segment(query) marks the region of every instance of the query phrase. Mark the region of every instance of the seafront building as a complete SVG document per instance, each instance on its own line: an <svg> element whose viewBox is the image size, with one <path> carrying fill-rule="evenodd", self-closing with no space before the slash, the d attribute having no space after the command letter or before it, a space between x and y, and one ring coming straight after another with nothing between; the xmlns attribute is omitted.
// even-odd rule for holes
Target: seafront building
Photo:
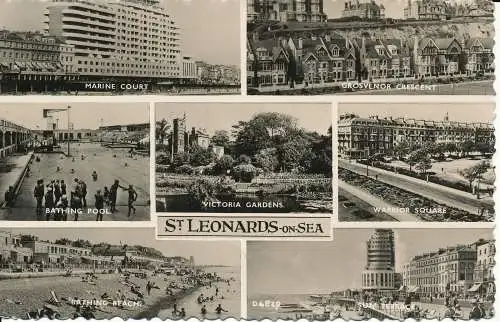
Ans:
<svg viewBox="0 0 500 322"><path fill-rule="evenodd" d="M188 259L181 257L169 257L149 255L142 254L139 250L134 247L122 246L110 246L97 252L98 246L95 252L93 247L83 247L72 246L70 242L65 243L61 240L57 242L39 240L38 236L16 234L6 231L0 231L0 270L5 269L9 271L27 269L29 265L37 265L43 267L48 267L62 269L72 268L76 269L115 268L119 266L124 266L132 268L137 267L154 267L158 268L167 264L173 266L187 266L186 263L194 263L194 258Z"/></svg>
<svg viewBox="0 0 500 322"><path fill-rule="evenodd" d="M355 114L346 113L340 116L338 122L338 134L339 154L345 158L366 158L377 153L391 153L394 146L403 141L407 141L411 143L420 144L427 142L442 143L458 143L469 141L476 143L491 143L494 139L494 129L491 123L450 121L448 114L441 120L422 120L400 117L396 118L390 117L382 118L376 115L368 117L361 117Z"/></svg>
<svg viewBox="0 0 500 322"><path fill-rule="evenodd" d="M395 255L394 234L392 230L388 229L377 229L375 232L366 243L367 247L367 264L362 274L362 287L363 291L381 294L388 292L392 292L395 288Z"/></svg>
<svg viewBox="0 0 500 322"><path fill-rule="evenodd" d="M458 245L445 248L415 256L407 263L405 263L403 271L403 283L405 287L404 292L408 294L414 294L427 297L432 296L435 298L444 296L450 292L464 296L486 296L494 294L495 289L492 271L494 264L495 248L493 240L480 240L474 243L465 245Z"/></svg>
<svg viewBox="0 0 500 322"><path fill-rule="evenodd" d="M74 66L75 58L74 46L65 42L63 38L44 35L38 32L15 32L4 30L0 30L0 92L11 91L51 91L58 83L77 80L79 76Z"/></svg>
<svg viewBox="0 0 500 322"><path fill-rule="evenodd" d="M48 35L65 38L67 44L74 46L76 72L86 79L99 78L103 75L126 79L181 79L185 74L182 66L183 58L180 45L181 38L179 28L167 10L159 6L159 0L130 0L104 3L100 2L80 0L55 0L47 6L46 17L46 31Z"/></svg>
<svg viewBox="0 0 500 322"><path fill-rule="evenodd" d="M494 45L493 38L489 37L468 39L425 37L416 36L412 38L354 37L343 33L334 32L320 35L300 35L284 36L262 40L257 32L250 34L247 40L247 82L251 87L285 86L295 83L307 84L309 86L330 84L340 86L344 83L366 81L364 82L385 81L412 81L434 77L462 77L492 74L495 68L493 51Z"/></svg>
<svg viewBox="0 0 500 322"><path fill-rule="evenodd" d="M355 17L366 20L377 20L385 18L385 7L383 4L379 4L373 0L345 0L344 3L344 8L342 11L342 17Z"/></svg>
<svg viewBox="0 0 500 322"><path fill-rule="evenodd" d="M290 21L305 22L319 22L326 21L326 15L324 12L323 0L247 0L247 22L277 21L284 22Z"/></svg>
<svg viewBox="0 0 500 322"><path fill-rule="evenodd" d="M29 129L4 119L0 118L0 160L22 149L24 145L28 143L31 139L32 135L32 131Z"/></svg>

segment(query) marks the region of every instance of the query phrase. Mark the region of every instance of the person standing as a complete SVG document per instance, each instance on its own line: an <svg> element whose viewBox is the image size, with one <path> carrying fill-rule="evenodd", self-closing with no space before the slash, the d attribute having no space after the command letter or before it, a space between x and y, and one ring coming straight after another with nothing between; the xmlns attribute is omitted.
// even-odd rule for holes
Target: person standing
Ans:
<svg viewBox="0 0 500 322"><path fill-rule="evenodd" d="M61 190L61 195L67 195L67 187L64 181L65 180L61 180L60 186Z"/></svg>
<svg viewBox="0 0 500 322"><path fill-rule="evenodd" d="M115 180L113 185L111 186L110 191L110 198L111 212L115 212L116 210L116 205L117 195L119 184L119 180Z"/></svg>
<svg viewBox="0 0 500 322"><path fill-rule="evenodd" d="M46 220L49 221L51 213L53 212L55 207L53 191L52 192L52 188L49 187L46 194L45 195L45 208Z"/></svg>
<svg viewBox="0 0 500 322"><path fill-rule="evenodd" d="M87 187L86 183L82 180L79 181L81 191L81 195L82 205L83 207L87 207L86 194L87 196Z"/></svg>
<svg viewBox="0 0 500 322"><path fill-rule="evenodd" d="M477 300L473 300L472 304L473 306L471 311L469 314L469 319L472 320L479 320L484 317L479 306Z"/></svg>
<svg viewBox="0 0 500 322"><path fill-rule="evenodd" d="M56 205L59 201L62 195L60 185L59 180L56 180L54 184L54 198L55 198L54 202Z"/></svg>
<svg viewBox="0 0 500 322"><path fill-rule="evenodd" d="M82 207L81 200L76 193L73 193L71 198L70 205L71 210L75 217L74 216L74 221L78 221L79 217L79 212L80 212Z"/></svg>
<svg viewBox="0 0 500 322"><path fill-rule="evenodd" d="M34 189L34 196L36 200L36 214L37 216L41 216L42 214L43 200L44 196L44 192L43 179L39 179L37 182L37 184Z"/></svg>
<svg viewBox="0 0 500 322"><path fill-rule="evenodd" d="M8 207L12 207L14 203L15 198L15 194L13 186L9 186L8 190L5 193L4 199L5 201L5 206Z"/></svg>
<svg viewBox="0 0 500 322"><path fill-rule="evenodd" d="M96 208L98 212L97 214L96 221L101 221L103 220L104 204L104 198L102 194L100 189L96 191L95 198L95 208Z"/></svg>
<svg viewBox="0 0 500 322"><path fill-rule="evenodd" d="M129 185L129 188L127 188L120 186L124 191L128 191L128 217L130 217L131 213L132 209L134 214L136 213L136 209L133 204L137 199L138 195L133 186L134 185Z"/></svg>

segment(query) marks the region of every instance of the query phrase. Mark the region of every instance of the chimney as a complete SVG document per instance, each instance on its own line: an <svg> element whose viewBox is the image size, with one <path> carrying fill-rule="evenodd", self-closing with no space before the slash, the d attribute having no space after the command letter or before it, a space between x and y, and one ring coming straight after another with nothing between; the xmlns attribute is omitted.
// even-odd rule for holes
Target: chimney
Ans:
<svg viewBox="0 0 500 322"><path fill-rule="evenodd" d="M325 37L326 42L331 42L331 37L329 33L327 33Z"/></svg>
<svg viewBox="0 0 500 322"><path fill-rule="evenodd" d="M298 48L296 49L301 49L299 50L303 49L303 40L300 36L300 38L298 38Z"/></svg>
<svg viewBox="0 0 500 322"><path fill-rule="evenodd" d="M349 40L348 40L347 36L344 36L345 40L345 48L348 49L350 48L349 44Z"/></svg>
<svg viewBox="0 0 500 322"><path fill-rule="evenodd" d="M279 46L284 47L282 48L286 47L286 39L283 37L279 37Z"/></svg>
<svg viewBox="0 0 500 322"><path fill-rule="evenodd" d="M414 38L413 52L414 70L415 75L419 75L419 69L420 63L418 58L419 40L418 35L415 35Z"/></svg>
<svg viewBox="0 0 500 322"><path fill-rule="evenodd" d="M259 36L257 32L253 32L252 34L252 38L254 43L258 42L259 38Z"/></svg>

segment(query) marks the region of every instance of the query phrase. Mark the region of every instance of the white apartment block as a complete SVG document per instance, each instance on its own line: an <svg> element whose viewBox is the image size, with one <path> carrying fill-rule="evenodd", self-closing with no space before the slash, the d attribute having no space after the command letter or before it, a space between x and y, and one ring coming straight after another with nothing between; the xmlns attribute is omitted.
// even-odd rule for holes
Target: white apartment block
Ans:
<svg viewBox="0 0 500 322"><path fill-rule="evenodd" d="M183 78L183 58L180 46L180 33L178 27L165 8L160 7L158 0L128 0L101 2L90 0L53 0L47 7L45 14L46 31L49 35L63 37L69 45L73 46L74 54L74 67L73 71L78 73L85 78L99 77L157 79L176 79Z"/></svg>

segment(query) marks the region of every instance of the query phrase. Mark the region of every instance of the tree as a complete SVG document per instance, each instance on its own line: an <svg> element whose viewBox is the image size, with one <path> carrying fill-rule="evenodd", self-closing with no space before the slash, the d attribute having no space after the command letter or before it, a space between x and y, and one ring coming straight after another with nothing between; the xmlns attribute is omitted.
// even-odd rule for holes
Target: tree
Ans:
<svg viewBox="0 0 500 322"><path fill-rule="evenodd" d="M229 133L227 131L223 130L217 130L219 131L215 131L215 132L211 139L211 144L224 147L226 149L229 147L230 139Z"/></svg>
<svg viewBox="0 0 500 322"><path fill-rule="evenodd" d="M237 162L239 164L250 164L252 160L251 159L248 155L244 154L243 154L239 156Z"/></svg>
<svg viewBox="0 0 500 322"><path fill-rule="evenodd" d="M180 165L188 164L189 156L187 153L178 153L174 156L172 165L175 167L182 166Z"/></svg>
<svg viewBox="0 0 500 322"><path fill-rule="evenodd" d="M408 157L406 162L409 164L409 170L412 171L412 166L416 164L425 156L421 150L417 150L412 152L411 152Z"/></svg>
<svg viewBox="0 0 500 322"><path fill-rule="evenodd" d="M311 147L308 141L301 137L297 137L279 146L278 147L278 158L280 166L283 171L300 170L302 173L304 169L300 169L301 167L301 161L304 160L304 156L310 151Z"/></svg>
<svg viewBox="0 0 500 322"><path fill-rule="evenodd" d="M476 150L482 154L483 156L486 154L495 152L494 151L494 146L491 145L491 144L483 142L477 142L475 146L475 150Z"/></svg>
<svg viewBox="0 0 500 322"><path fill-rule="evenodd" d="M164 117L162 120L156 123L155 135L157 139L157 143L163 144L167 132L169 128L169 126L167 121Z"/></svg>
<svg viewBox="0 0 500 322"><path fill-rule="evenodd" d="M408 141L406 140L405 140L398 142L393 148L393 152L397 158L401 159L402 158L406 156L410 151L410 145Z"/></svg>
<svg viewBox="0 0 500 322"><path fill-rule="evenodd" d="M444 144L446 145L445 146L444 150L450 153L451 154L456 153L458 149L456 143L452 142L448 142Z"/></svg>
<svg viewBox="0 0 500 322"><path fill-rule="evenodd" d="M228 169L229 170L233 168L234 163L234 159L229 155L225 155L220 158L221 159L216 160L214 168L214 171L218 174L226 173Z"/></svg>
<svg viewBox="0 0 500 322"><path fill-rule="evenodd" d="M423 157L416 163L416 169L422 174L426 175L428 170L432 168L432 164L430 158L427 156Z"/></svg>
<svg viewBox="0 0 500 322"><path fill-rule="evenodd" d="M478 163L471 167L464 169L459 172L469 183L469 187L474 195L473 182L478 179L478 185L481 178L482 180L482 175L488 171L489 167L489 163L487 161L483 161L479 163Z"/></svg>
<svg viewBox="0 0 500 322"><path fill-rule="evenodd" d="M264 149L254 156L254 164L265 172L271 172L275 171L278 167L279 165L279 161L277 155L277 151L274 147L269 149Z"/></svg>
<svg viewBox="0 0 500 322"><path fill-rule="evenodd" d="M462 153L467 156L471 152L472 152L475 146L475 143L472 141L468 140L461 143L460 146Z"/></svg>
<svg viewBox="0 0 500 322"><path fill-rule="evenodd" d="M217 157L213 151L206 149L205 149L198 147L193 147L193 149L189 156L189 163L193 166L204 166L208 165L213 162L217 159Z"/></svg>
<svg viewBox="0 0 500 322"><path fill-rule="evenodd" d="M236 155L246 154L247 155L255 155L262 149L274 147L286 140L291 133L297 130L297 120L289 115L273 112L268 113L262 113L255 115L249 122L240 122L233 127L235 130L235 151Z"/></svg>

